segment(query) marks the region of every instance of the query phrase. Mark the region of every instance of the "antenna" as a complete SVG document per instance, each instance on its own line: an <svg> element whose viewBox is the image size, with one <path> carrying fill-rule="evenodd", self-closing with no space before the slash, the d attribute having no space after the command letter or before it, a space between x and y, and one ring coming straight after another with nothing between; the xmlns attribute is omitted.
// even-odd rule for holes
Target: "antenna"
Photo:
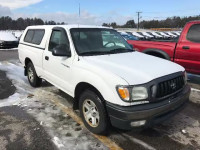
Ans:
<svg viewBox="0 0 200 150"><path fill-rule="evenodd" d="M81 14L80 9L80 2L79 5L79 19L80 17L80 12Z"/></svg>
<svg viewBox="0 0 200 150"><path fill-rule="evenodd" d="M78 27L79 29L80 19L81 12L80 7L80 2L79 5L79 16L78 23Z"/></svg>

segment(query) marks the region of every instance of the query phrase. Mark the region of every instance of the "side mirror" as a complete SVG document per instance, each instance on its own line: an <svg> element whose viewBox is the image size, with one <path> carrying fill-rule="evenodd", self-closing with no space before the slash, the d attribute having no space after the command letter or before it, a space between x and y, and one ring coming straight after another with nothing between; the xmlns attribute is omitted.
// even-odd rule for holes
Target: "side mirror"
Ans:
<svg viewBox="0 0 200 150"><path fill-rule="evenodd" d="M71 53L69 48L65 46L61 46L63 45L55 47L52 51L52 55L55 56L62 56L65 57L63 56L70 57L71 55Z"/></svg>

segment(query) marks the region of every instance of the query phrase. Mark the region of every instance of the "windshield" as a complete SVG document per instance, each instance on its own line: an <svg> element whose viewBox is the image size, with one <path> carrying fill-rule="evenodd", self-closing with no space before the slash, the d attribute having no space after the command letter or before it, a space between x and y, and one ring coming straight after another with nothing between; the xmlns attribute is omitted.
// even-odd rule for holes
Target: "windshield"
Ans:
<svg viewBox="0 0 200 150"><path fill-rule="evenodd" d="M143 36L144 35L140 32L136 32L139 34Z"/></svg>
<svg viewBox="0 0 200 150"><path fill-rule="evenodd" d="M148 34L153 35L153 33L149 32L147 32Z"/></svg>
<svg viewBox="0 0 200 150"><path fill-rule="evenodd" d="M112 29L94 28L75 28L70 30L75 47L78 54L78 55L82 56L86 55L96 55L111 54L118 53L133 52L133 50L131 47L121 35L116 31Z"/></svg>
<svg viewBox="0 0 200 150"><path fill-rule="evenodd" d="M155 32L159 35L161 35L161 33L157 32Z"/></svg>

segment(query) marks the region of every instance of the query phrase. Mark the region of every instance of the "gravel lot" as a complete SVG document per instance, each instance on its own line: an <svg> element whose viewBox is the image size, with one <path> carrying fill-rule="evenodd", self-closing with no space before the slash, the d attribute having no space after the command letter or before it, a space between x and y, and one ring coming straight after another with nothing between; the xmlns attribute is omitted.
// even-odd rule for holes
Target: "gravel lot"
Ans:
<svg viewBox="0 0 200 150"><path fill-rule="evenodd" d="M18 51L16 50L0 50L0 61L13 60L11 59L16 60L18 59Z"/></svg>

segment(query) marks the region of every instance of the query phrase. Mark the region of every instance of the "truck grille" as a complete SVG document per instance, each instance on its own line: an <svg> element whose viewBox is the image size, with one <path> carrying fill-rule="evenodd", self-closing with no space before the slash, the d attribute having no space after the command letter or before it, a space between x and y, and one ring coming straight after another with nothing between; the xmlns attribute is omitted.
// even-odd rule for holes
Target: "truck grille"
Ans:
<svg viewBox="0 0 200 150"><path fill-rule="evenodd" d="M156 98L161 98L167 96L176 92L182 88L183 88L184 84L184 77L182 76L178 76L178 77L165 81L159 83L158 86L157 91Z"/></svg>

